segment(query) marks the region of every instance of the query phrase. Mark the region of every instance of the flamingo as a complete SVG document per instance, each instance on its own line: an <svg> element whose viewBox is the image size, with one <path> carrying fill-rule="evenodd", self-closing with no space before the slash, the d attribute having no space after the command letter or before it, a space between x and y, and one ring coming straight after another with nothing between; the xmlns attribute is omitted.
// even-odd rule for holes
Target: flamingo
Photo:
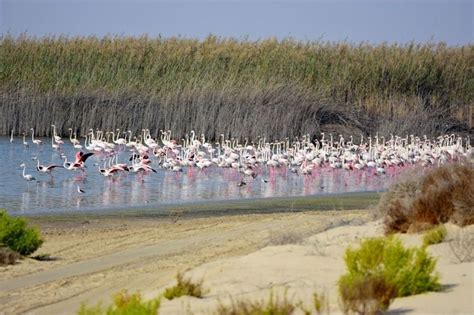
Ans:
<svg viewBox="0 0 474 315"><path fill-rule="evenodd" d="M62 167L64 166L52 164L47 166L41 165L40 164L39 159L37 159L37 171L43 173L48 173L52 178L52 171L57 167Z"/></svg>
<svg viewBox="0 0 474 315"><path fill-rule="evenodd" d="M75 162L72 163L67 161L67 157L65 155L64 157L65 161L64 162L63 167L68 170L75 170L79 169L84 172L85 163L88 158L93 155L95 154L93 153L88 153L84 154L82 151L78 151L80 152L77 152L75 158Z"/></svg>
<svg viewBox="0 0 474 315"><path fill-rule="evenodd" d="M75 149L82 150L83 146L81 145L79 140L77 140L77 135L75 131L74 134L74 139L72 139L76 141L74 142L75 144L73 146Z"/></svg>
<svg viewBox="0 0 474 315"><path fill-rule="evenodd" d="M41 145L42 143L42 141L38 139L34 139L34 128L29 129L32 131L32 143L36 144L37 145Z"/></svg>
<svg viewBox="0 0 474 315"><path fill-rule="evenodd" d="M23 167L23 178L27 181L31 181L35 180L35 177L30 174L25 174L26 165L23 163L19 166L22 167Z"/></svg>
<svg viewBox="0 0 474 315"><path fill-rule="evenodd" d="M26 140L26 135L27 134L23 133L23 144L25 148L28 148L29 146L28 142Z"/></svg>
<svg viewBox="0 0 474 315"><path fill-rule="evenodd" d="M53 136L56 143L60 144L64 144L64 143L61 138L62 137L59 137L56 133L56 127L55 125L51 125L52 128L53 126Z"/></svg>
<svg viewBox="0 0 474 315"><path fill-rule="evenodd" d="M70 132L69 139L73 146L75 147L76 145L80 145L80 143L78 139L77 141L76 134L74 131L74 136L76 137L72 138L72 134L73 134L72 128L68 128L69 132Z"/></svg>
<svg viewBox="0 0 474 315"><path fill-rule="evenodd" d="M54 150L58 150L60 147L58 144L54 143L54 138L51 138L51 145L53 149Z"/></svg>

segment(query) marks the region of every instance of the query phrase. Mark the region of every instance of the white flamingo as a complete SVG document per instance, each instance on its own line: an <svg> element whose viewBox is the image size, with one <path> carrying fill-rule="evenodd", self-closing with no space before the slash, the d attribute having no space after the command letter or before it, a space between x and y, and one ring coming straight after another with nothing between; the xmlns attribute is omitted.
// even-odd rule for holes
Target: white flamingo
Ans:
<svg viewBox="0 0 474 315"><path fill-rule="evenodd" d="M26 140L26 135L27 134L23 133L23 144L25 148L28 148L29 146L28 142Z"/></svg>
<svg viewBox="0 0 474 315"><path fill-rule="evenodd" d="M30 174L25 174L26 165L23 163L19 166L22 167L23 167L23 178L27 181L31 181L35 180L35 177Z"/></svg>
<svg viewBox="0 0 474 315"><path fill-rule="evenodd" d="M55 169L53 168L62 167L64 166L52 164L47 166L41 165L40 164L39 159L37 159L37 171L42 173L46 173L50 175L52 178L52 171Z"/></svg>
<svg viewBox="0 0 474 315"><path fill-rule="evenodd" d="M42 141L38 139L34 139L34 128L29 129L32 131L32 143L36 144L37 145L41 145L42 143Z"/></svg>

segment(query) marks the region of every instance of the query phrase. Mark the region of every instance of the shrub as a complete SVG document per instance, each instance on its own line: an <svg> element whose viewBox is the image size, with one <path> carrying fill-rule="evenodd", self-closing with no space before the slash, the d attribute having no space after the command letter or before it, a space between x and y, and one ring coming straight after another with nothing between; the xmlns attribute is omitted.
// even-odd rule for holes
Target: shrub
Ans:
<svg viewBox="0 0 474 315"><path fill-rule="evenodd" d="M439 289L438 275L432 275L436 261L427 254L425 247L419 248L405 248L398 239L391 237L387 238L372 238L363 241L358 249L347 248L345 256L345 262L349 272L339 279L338 286L344 310L356 312L364 311L375 313L387 308L394 297L402 297Z"/></svg>
<svg viewBox="0 0 474 315"><path fill-rule="evenodd" d="M200 298L203 296L204 292L202 285L204 280L197 282L193 282L189 279L185 279L182 273L178 272L177 275L177 284L174 286L166 289L164 293L164 297L170 300L186 295L195 297Z"/></svg>
<svg viewBox="0 0 474 315"><path fill-rule="evenodd" d="M232 301L232 304L229 306L219 305L216 313L222 315L286 315L291 314L295 311L297 307L290 302L287 297L286 292L283 299L276 297L275 299L273 292L271 292L268 302L263 301L265 300L256 301L248 300L249 299L240 300L236 302Z"/></svg>
<svg viewBox="0 0 474 315"><path fill-rule="evenodd" d="M407 231L410 225L410 214L412 210L411 207L415 198L418 193L419 186L419 182L415 180L407 180L396 183L385 193L382 196L379 203L379 209L384 215L384 221L386 232L401 231Z"/></svg>
<svg viewBox="0 0 474 315"><path fill-rule="evenodd" d="M450 221L461 226L469 225L474 223L474 167L469 164L452 164L439 167L430 172L419 180L409 180L395 184L380 200L379 206L384 214L385 229L387 233L416 231L428 229L436 225Z"/></svg>
<svg viewBox="0 0 474 315"><path fill-rule="evenodd" d="M437 227L430 230L426 232L423 238L423 245L426 246L442 243L447 235L447 231L444 225L441 225Z"/></svg>
<svg viewBox="0 0 474 315"><path fill-rule="evenodd" d="M82 304L78 313L80 315L99 315L103 314L112 315L156 315L160 306L161 302L161 297L156 298L152 300L144 302L141 298L140 294L136 293L131 295L127 294L126 291L122 291L114 296L114 304L105 310L102 307L100 303L95 306L88 307L84 304Z"/></svg>
<svg viewBox="0 0 474 315"><path fill-rule="evenodd" d="M0 212L0 243L1 243L7 246L11 249L23 255L29 255L38 249L43 242L39 231L35 228L27 227L27 223L25 219L21 218L16 218L10 217L4 210Z"/></svg>
<svg viewBox="0 0 474 315"><path fill-rule="evenodd" d="M359 275L349 275L342 277L339 281L340 295L342 302L342 306L344 313L348 313L351 311L361 314L375 314L387 310L391 302L396 296L396 287L390 283L380 274L376 275L369 275L365 276Z"/></svg>
<svg viewBox="0 0 474 315"><path fill-rule="evenodd" d="M4 265L15 264L16 262L20 257L20 256L17 252L13 251L7 247L0 247L0 265Z"/></svg>

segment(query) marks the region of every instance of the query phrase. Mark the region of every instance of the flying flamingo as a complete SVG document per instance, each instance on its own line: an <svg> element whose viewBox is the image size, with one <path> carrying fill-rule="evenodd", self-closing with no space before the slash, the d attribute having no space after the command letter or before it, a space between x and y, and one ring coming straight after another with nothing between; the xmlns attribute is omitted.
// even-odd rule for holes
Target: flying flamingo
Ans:
<svg viewBox="0 0 474 315"><path fill-rule="evenodd" d="M40 164L39 159L37 159L37 171L43 173L48 173L52 179L52 172L54 168L58 167L62 167L64 166L52 164L47 166L41 165Z"/></svg>
<svg viewBox="0 0 474 315"><path fill-rule="evenodd" d="M35 177L30 174L25 174L26 165L23 163L19 166L22 167L23 167L23 178L27 181L31 181L35 180Z"/></svg>
<svg viewBox="0 0 474 315"><path fill-rule="evenodd" d="M65 161L63 165L64 168L68 170L75 170L79 169L84 172L85 163L88 158L93 155L95 154L93 153L85 153L85 155L82 151L78 151L80 152L77 152L75 158L76 156L75 162L73 163L67 161L67 157L64 157Z"/></svg>

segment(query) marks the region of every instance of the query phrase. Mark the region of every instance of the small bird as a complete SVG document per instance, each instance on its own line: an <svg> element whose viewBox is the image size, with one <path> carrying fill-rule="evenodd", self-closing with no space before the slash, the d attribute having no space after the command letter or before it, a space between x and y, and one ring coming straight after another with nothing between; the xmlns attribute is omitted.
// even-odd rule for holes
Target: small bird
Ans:
<svg viewBox="0 0 474 315"><path fill-rule="evenodd" d="M77 189L78 193L83 194L86 192L84 190L79 187L81 186L77 186Z"/></svg>

